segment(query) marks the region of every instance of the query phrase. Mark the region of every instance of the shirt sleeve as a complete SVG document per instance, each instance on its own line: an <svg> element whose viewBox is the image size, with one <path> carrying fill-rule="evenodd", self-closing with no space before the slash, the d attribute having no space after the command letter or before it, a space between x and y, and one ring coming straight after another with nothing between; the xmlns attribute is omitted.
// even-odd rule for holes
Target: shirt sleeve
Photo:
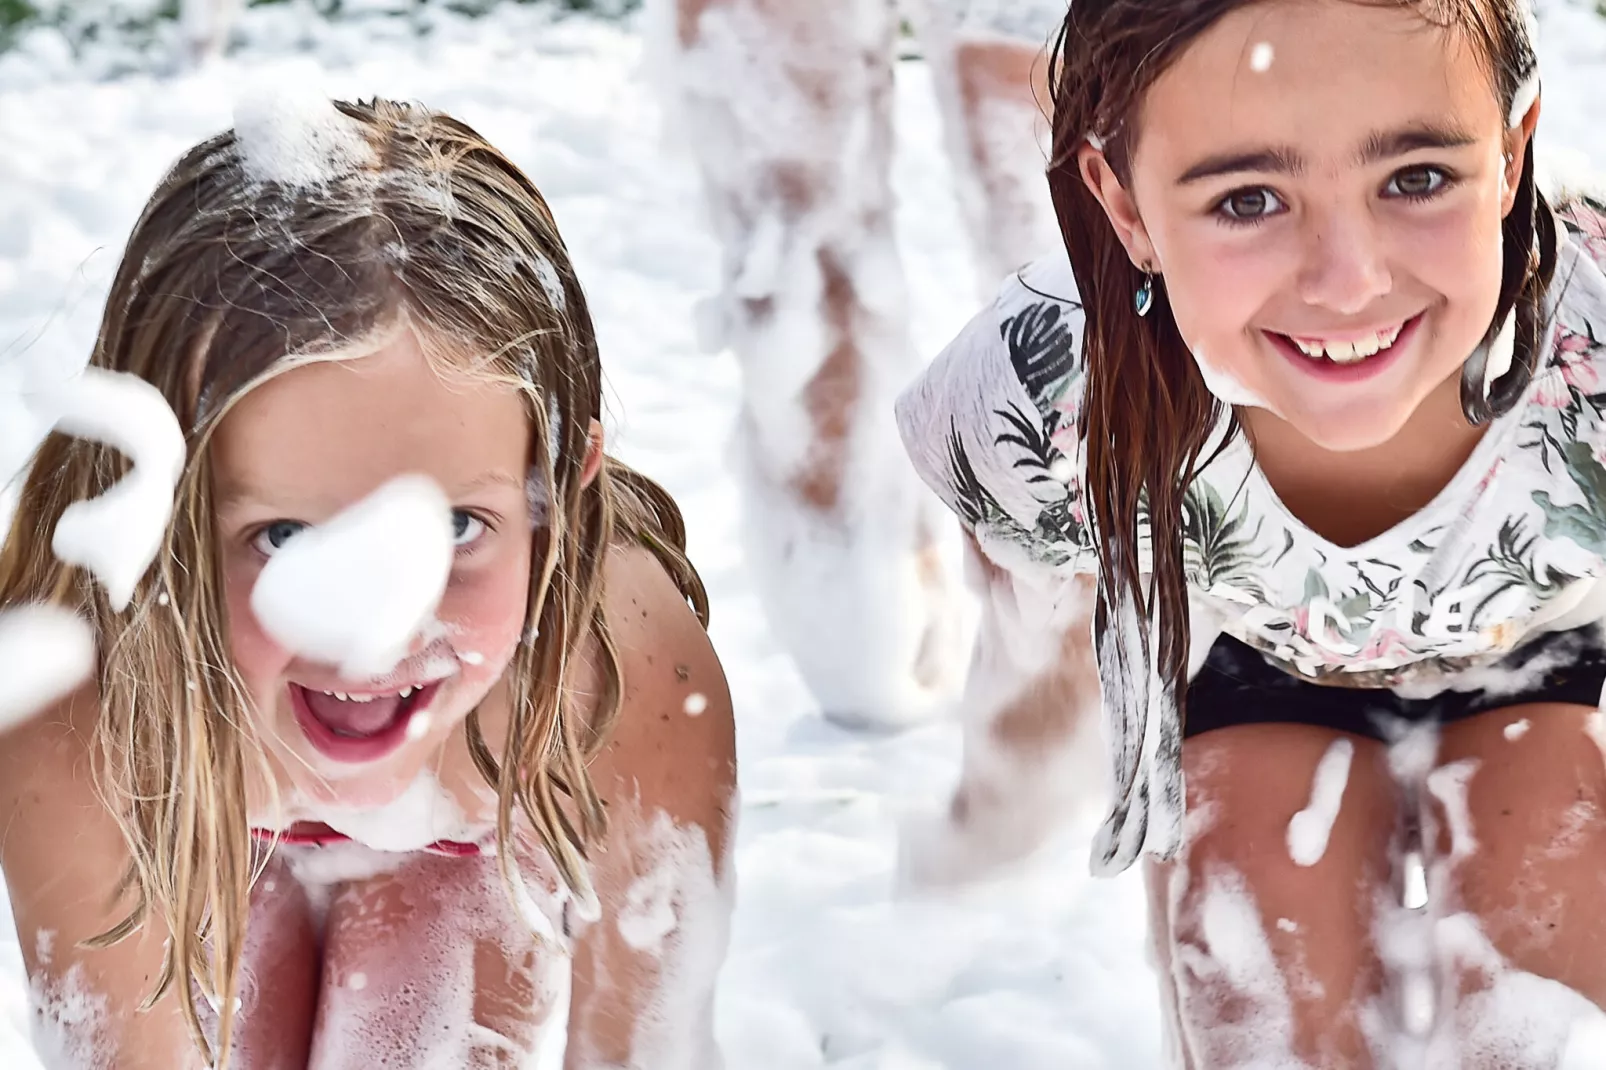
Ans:
<svg viewBox="0 0 1606 1070"><path fill-rule="evenodd" d="M1007 283L1000 297L974 317L897 401L896 416L906 450L920 477L975 536L984 553L1009 569L1025 566L1072 572L1092 571L1095 562L1083 508L1081 452L1076 423L1082 385L1080 372L1081 318L1077 302L1036 292L1018 276Z"/></svg>

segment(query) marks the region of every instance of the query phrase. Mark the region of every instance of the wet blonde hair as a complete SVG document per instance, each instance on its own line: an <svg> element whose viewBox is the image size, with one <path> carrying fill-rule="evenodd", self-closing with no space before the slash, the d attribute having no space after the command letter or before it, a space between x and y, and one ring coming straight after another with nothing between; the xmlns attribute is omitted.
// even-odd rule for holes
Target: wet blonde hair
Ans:
<svg viewBox="0 0 1606 1070"><path fill-rule="evenodd" d="M186 432L188 451L164 545L126 610L116 613L88 573L55 560L48 537L68 505L103 493L127 471L128 460L105 445L53 433L35 457L0 557L0 605L45 601L72 606L93 622L100 650L97 776L134 859L118 894L132 904L123 920L95 943L107 945L132 933L154 912L172 935L153 1001L174 984L197 1044L211 1055L194 999L198 990L219 1008L217 1059L227 1061L252 882L263 860L252 850L244 792L249 763L263 761L246 728L247 693L231 664L221 569L214 540L210 441L224 415L249 389L312 355L346 352L406 321L439 361L519 384L533 423L530 465L548 490L545 523L535 532L525 633L509 667L514 701L506 736L494 750L474 713L465 722L469 749L481 774L498 793L498 853L510 881L513 812L523 812L570 888L586 894L585 851L605 830L605 812L586 770L621 706L621 669L599 602L603 561L614 540L636 540L656 555L706 625L706 593L684 553L684 523L672 499L655 483L609 459L589 485L582 478L591 420L601 415L601 376L594 327L550 210L529 178L467 125L417 106L379 101L332 104L325 118L361 149L328 174L265 176L237 129L190 149L161 182L135 225L111 290L90 364L144 378L163 393ZM601 651L601 694L595 706L570 707L563 697L587 639Z"/></svg>

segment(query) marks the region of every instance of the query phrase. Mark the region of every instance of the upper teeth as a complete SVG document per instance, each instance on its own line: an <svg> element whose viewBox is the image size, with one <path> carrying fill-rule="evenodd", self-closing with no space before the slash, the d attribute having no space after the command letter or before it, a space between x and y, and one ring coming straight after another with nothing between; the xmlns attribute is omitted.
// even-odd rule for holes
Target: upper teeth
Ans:
<svg viewBox="0 0 1606 1070"><path fill-rule="evenodd" d="M1387 349L1393 345L1403 328L1403 324L1366 337L1347 341L1310 340L1298 338L1290 338L1305 356L1318 359L1324 357L1337 363L1353 363Z"/></svg>
<svg viewBox="0 0 1606 1070"><path fill-rule="evenodd" d="M366 703L382 697L391 697L374 694L349 694L336 691L324 690L322 693L343 701ZM394 696L404 699L413 694L416 689L410 686L403 689Z"/></svg>

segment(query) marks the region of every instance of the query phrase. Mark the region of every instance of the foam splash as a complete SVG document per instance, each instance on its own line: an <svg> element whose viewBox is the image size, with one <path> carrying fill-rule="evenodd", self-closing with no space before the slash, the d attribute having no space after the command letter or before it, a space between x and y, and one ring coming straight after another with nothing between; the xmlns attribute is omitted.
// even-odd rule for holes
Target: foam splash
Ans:
<svg viewBox="0 0 1606 1070"><path fill-rule="evenodd" d="M182 473L187 451L183 434L165 398L154 386L130 374L89 368L43 396L42 407L53 415L57 432L100 442L117 449L132 462L132 469L106 492L91 500L75 502L64 511L53 534L52 549L60 560L89 570L102 585L114 611L126 608L138 583L161 548L172 509L173 492Z"/></svg>
<svg viewBox="0 0 1606 1070"><path fill-rule="evenodd" d="M59 978L50 978L30 984L33 1013L30 1032L36 1053L47 1070L88 1070L111 1065L115 1054L107 1034L108 999L92 989L82 964L74 964Z"/></svg>
<svg viewBox="0 0 1606 1070"><path fill-rule="evenodd" d="M711 1021L714 986L728 944L733 892L728 875L733 871L728 858L716 863L703 827L678 824L666 813L659 810L637 836L638 876L627 891L614 923L627 946L656 963L657 975L649 1000L638 1009L629 1065L665 1070L704 1070L721 1065ZM582 1066L602 1065L582 1050L577 1061Z"/></svg>
<svg viewBox="0 0 1606 1070"><path fill-rule="evenodd" d="M250 603L266 633L290 652L336 666L350 678L387 675L403 659L411 643L429 624L447 584L454 556L450 503L427 476L405 476L393 480L325 524L300 532L274 554L260 573Z"/></svg>
<svg viewBox="0 0 1606 1070"><path fill-rule="evenodd" d="M1189 1048L1202 1065L1243 1067L1255 1070L1309 1070L1289 1046L1294 1030L1288 983L1271 950L1259 909L1241 874L1218 866L1202 875L1203 887L1191 895L1185 864L1176 866L1170 891L1176 928L1173 968L1179 1003L1187 1008L1183 1025Z"/></svg>
<svg viewBox="0 0 1606 1070"><path fill-rule="evenodd" d="M0 694L0 733L40 713L67 696L89 677L95 666L96 650L94 634L88 623L69 610L49 605L26 605L0 611Z"/></svg>
<svg viewBox="0 0 1606 1070"><path fill-rule="evenodd" d="M1471 855L1477 848L1467 797L1470 780L1481 764L1478 759L1468 758L1435 768L1426 778L1426 787L1443 809L1450 834L1450 853L1448 861L1452 863Z"/></svg>
<svg viewBox="0 0 1606 1070"><path fill-rule="evenodd" d="M1333 825L1339 812L1353 756L1353 744L1348 738L1339 738L1330 744L1318 764L1314 777L1311 799L1307 807L1295 814L1288 826L1287 839L1290 858L1298 865L1306 867L1313 866L1323 857Z"/></svg>
<svg viewBox="0 0 1606 1070"><path fill-rule="evenodd" d="M1527 734L1531 726L1530 721L1526 718L1521 718L1507 725L1503 729L1504 738L1509 741L1517 741Z"/></svg>
<svg viewBox="0 0 1606 1070"><path fill-rule="evenodd" d="M358 170L377 166L377 157L358 123L338 110L330 99L312 90L273 85L243 95L237 103L234 118L234 132L242 166L249 181L260 184L274 184L296 189L321 186Z"/></svg>
<svg viewBox="0 0 1606 1070"><path fill-rule="evenodd" d="M1268 42L1263 41L1255 44L1251 50L1249 61L1250 69L1257 73L1263 73L1269 70L1274 60L1274 47Z"/></svg>
<svg viewBox="0 0 1606 1070"><path fill-rule="evenodd" d="M348 809L332 805L315 807L316 818L362 845L384 852L416 852L439 840L474 841L478 833L455 800L442 786L430 770L422 770L398 797L383 806Z"/></svg>

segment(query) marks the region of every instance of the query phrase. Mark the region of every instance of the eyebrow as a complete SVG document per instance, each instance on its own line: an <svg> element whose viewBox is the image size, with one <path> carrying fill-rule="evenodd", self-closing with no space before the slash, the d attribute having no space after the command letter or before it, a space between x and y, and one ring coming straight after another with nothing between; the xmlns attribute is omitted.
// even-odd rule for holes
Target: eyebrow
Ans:
<svg viewBox="0 0 1606 1070"><path fill-rule="evenodd" d="M274 496L272 492L248 484L230 484L222 488L215 498L214 510L219 512L247 505L265 505ZM509 472L496 469L487 471L442 490L454 490L460 494L482 489L491 486L501 486L524 492L525 483Z"/></svg>
<svg viewBox="0 0 1606 1070"><path fill-rule="evenodd" d="M1418 122L1389 131L1374 131L1361 144L1354 156L1355 164L1363 166L1424 149L1454 149L1474 144L1477 140L1460 127L1430 122ZM1242 151L1230 151L1209 156L1193 165L1178 178L1177 185L1186 185L1229 174L1251 172L1270 172L1299 176L1305 171L1305 160L1295 149L1287 146L1266 146Z"/></svg>

